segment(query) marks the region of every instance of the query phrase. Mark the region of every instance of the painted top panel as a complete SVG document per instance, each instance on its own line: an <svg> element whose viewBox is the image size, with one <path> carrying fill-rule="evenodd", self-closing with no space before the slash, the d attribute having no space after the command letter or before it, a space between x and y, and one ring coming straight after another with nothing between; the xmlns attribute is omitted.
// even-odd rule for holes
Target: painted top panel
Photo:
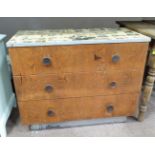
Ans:
<svg viewBox="0 0 155 155"><path fill-rule="evenodd" d="M60 45L67 45L86 44L93 44L108 43L137 42L149 42L150 38L139 33L130 30L126 28L115 28L117 29L111 28L95 28L91 29L75 29L49 30L40 30L26 31L28 30L23 31L19 31L7 42L7 46L10 47L15 47L34 46L41 46Z"/></svg>
<svg viewBox="0 0 155 155"><path fill-rule="evenodd" d="M4 39L6 36L7 35L1 34L0 35L0 41Z"/></svg>
<svg viewBox="0 0 155 155"><path fill-rule="evenodd" d="M152 38L153 39L155 39L155 22L153 22L153 21L149 23L150 22L145 21L141 22L142 21L136 22L138 21L119 21L118 24L119 24L133 30L148 36Z"/></svg>

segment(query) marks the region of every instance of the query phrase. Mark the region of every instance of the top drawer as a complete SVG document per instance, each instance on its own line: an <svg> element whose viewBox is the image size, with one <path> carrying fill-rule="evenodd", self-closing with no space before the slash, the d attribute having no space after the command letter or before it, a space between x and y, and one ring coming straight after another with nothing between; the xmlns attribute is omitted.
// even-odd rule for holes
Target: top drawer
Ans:
<svg viewBox="0 0 155 155"><path fill-rule="evenodd" d="M81 45L55 46L33 47L23 47L9 48L9 52L11 59L13 70L13 75L22 75L41 74L58 73L63 72L67 73L74 72L104 71L113 70L119 70L134 69L139 70L143 68L146 58L147 53L148 43L124 43L120 44L105 44Z"/></svg>

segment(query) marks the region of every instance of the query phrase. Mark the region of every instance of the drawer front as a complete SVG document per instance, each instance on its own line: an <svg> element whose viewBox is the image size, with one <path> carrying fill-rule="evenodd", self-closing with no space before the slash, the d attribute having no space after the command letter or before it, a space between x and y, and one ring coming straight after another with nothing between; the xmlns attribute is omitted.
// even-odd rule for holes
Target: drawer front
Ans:
<svg viewBox="0 0 155 155"><path fill-rule="evenodd" d="M11 58L13 70L13 75L25 75L51 73L59 73L66 72L68 73L73 72L83 72L87 71L88 72L97 71L120 70L134 69L143 70L146 58L147 53L148 43L125 43L121 44L109 44L87 45L61 46L37 47L29 47L13 48L9 48L9 53Z"/></svg>
<svg viewBox="0 0 155 155"><path fill-rule="evenodd" d="M58 122L75 120L90 119L101 118L117 116L133 116L136 111L139 94L134 93L134 94L115 95L111 96L86 97L80 98L59 99L51 100L26 101L20 102L19 103L21 118L23 124L28 124Z"/></svg>
<svg viewBox="0 0 155 155"><path fill-rule="evenodd" d="M73 97L90 96L103 95L116 94L125 93L138 92L140 91L143 74L143 72L131 71L122 72L114 71L116 72L103 73L105 72L87 73L79 73L75 74L71 73L66 73L58 75L59 74L53 75L45 75L39 76L35 75L29 76L18 76L14 77L14 80L16 89L17 97L19 101L35 100L47 99L64 98Z"/></svg>

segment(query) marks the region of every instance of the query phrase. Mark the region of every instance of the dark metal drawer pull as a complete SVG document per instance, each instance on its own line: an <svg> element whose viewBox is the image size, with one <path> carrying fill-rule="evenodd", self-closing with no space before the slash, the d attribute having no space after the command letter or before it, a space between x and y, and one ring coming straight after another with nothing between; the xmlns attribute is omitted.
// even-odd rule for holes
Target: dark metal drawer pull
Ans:
<svg viewBox="0 0 155 155"><path fill-rule="evenodd" d="M120 56L118 55L113 55L112 58L112 62L116 63L120 61Z"/></svg>
<svg viewBox="0 0 155 155"><path fill-rule="evenodd" d="M50 85L46 85L45 87L45 91L49 93L53 91L53 87Z"/></svg>
<svg viewBox="0 0 155 155"><path fill-rule="evenodd" d="M44 57L42 61L43 64L47 66L50 65L51 65L51 58L49 57Z"/></svg>
<svg viewBox="0 0 155 155"><path fill-rule="evenodd" d="M113 113L114 107L112 105L108 105L106 108L107 112L111 113L112 111Z"/></svg>
<svg viewBox="0 0 155 155"><path fill-rule="evenodd" d="M47 114L50 118L51 117L55 116L55 112L53 110L49 109L47 112Z"/></svg>
<svg viewBox="0 0 155 155"><path fill-rule="evenodd" d="M115 82L111 82L110 85L111 88L116 88L117 87L117 83Z"/></svg>

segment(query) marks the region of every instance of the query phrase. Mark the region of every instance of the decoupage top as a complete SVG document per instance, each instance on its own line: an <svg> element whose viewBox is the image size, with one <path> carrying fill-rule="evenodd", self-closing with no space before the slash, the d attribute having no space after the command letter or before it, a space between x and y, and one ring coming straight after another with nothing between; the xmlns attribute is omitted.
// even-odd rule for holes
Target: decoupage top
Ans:
<svg viewBox="0 0 155 155"><path fill-rule="evenodd" d="M7 46L10 47L15 47L34 46L41 46L60 45L67 45L86 44L92 44L111 43L116 43L135 42L148 42L151 40L150 37L148 37L134 31L130 30L126 28L93 28L91 29L73 29L47 30L29 30L19 31L7 42Z"/></svg>

